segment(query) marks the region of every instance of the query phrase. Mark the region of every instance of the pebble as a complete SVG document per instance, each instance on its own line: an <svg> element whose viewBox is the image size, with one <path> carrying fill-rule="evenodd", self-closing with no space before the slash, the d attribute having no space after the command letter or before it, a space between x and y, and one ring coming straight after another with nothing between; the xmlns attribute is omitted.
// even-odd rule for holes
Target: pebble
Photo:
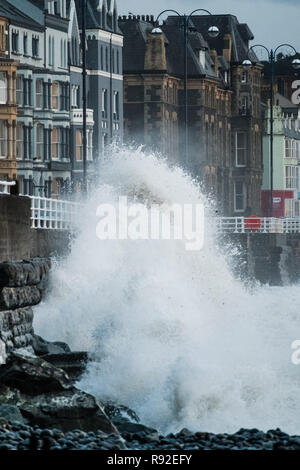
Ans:
<svg viewBox="0 0 300 470"><path fill-rule="evenodd" d="M166 450L225 450L269 450L278 449L299 450L300 444L300 436L290 436L278 429L271 430L266 433L257 429L241 429L234 434L215 434L204 432L193 433L187 429L175 434L171 433L166 436L161 435L151 429L132 433L124 431L122 435L106 434L101 431L87 432L77 429L64 433L57 428L49 429L41 429L37 426L31 427L22 423L14 422L6 422L4 427L0 425L0 451L15 450L122 450L153 450L157 449Z"/></svg>

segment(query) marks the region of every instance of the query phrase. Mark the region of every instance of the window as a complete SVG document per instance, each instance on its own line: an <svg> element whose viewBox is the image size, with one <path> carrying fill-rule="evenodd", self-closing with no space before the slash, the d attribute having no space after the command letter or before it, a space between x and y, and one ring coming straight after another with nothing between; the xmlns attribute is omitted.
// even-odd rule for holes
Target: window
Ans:
<svg viewBox="0 0 300 470"><path fill-rule="evenodd" d="M6 29L4 25L0 25L0 50L2 54L4 54L6 50Z"/></svg>
<svg viewBox="0 0 300 470"><path fill-rule="evenodd" d="M28 55L28 38L27 33L24 33L23 40L23 53L24 55Z"/></svg>
<svg viewBox="0 0 300 470"><path fill-rule="evenodd" d="M78 106L78 98L79 86L75 85L72 85L71 96L71 105L73 108L77 108Z"/></svg>
<svg viewBox="0 0 300 470"><path fill-rule="evenodd" d="M51 66L53 65L52 58L52 40L51 36L49 36L48 41L48 65Z"/></svg>
<svg viewBox="0 0 300 470"><path fill-rule="evenodd" d="M247 134L244 132L236 132L234 136L235 142L234 141L235 159L235 163L237 167L244 166L246 166L247 158Z"/></svg>
<svg viewBox="0 0 300 470"><path fill-rule="evenodd" d="M115 73L115 52L113 48L112 50L112 59L111 57L112 65L112 73Z"/></svg>
<svg viewBox="0 0 300 470"><path fill-rule="evenodd" d="M56 0L53 2L54 6L54 15L60 15L60 4L59 0Z"/></svg>
<svg viewBox="0 0 300 470"><path fill-rule="evenodd" d="M39 37L37 36L33 36L32 39L32 56L36 58L39 57Z"/></svg>
<svg viewBox="0 0 300 470"><path fill-rule="evenodd" d="M52 109L57 110L58 108L58 104L59 88L59 84L57 82L53 82L52 85Z"/></svg>
<svg viewBox="0 0 300 470"><path fill-rule="evenodd" d="M6 158L7 156L7 139L8 135L7 130L7 122L4 120L0 120L0 158Z"/></svg>
<svg viewBox="0 0 300 470"><path fill-rule="evenodd" d="M14 53L18 53L19 49L19 35L18 31L14 31L16 30L12 31L11 42L12 40L11 48L12 46L12 52Z"/></svg>
<svg viewBox="0 0 300 470"><path fill-rule="evenodd" d="M298 189L299 187L299 168L295 166L287 166L289 165L285 166L285 188L288 189Z"/></svg>
<svg viewBox="0 0 300 470"><path fill-rule="evenodd" d="M63 41L61 38L60 45L60 66L63 67L64 65L64 58L63 45Z"/></svg>
<svg viewBox="0 0 300 470"><path fill-rule="evenodd" d="M248 113L248 96L245 96L242 98L242 102L241 115L246 116Z"/></svg>
<svg viewBox="0 0 300 470"><path fill-rule="evenodd" d="M102 116L103 118L107 118L107 89L102 89Z"/></svg>
<svg viewBox="0 0 300 470"><path fill-rule="evenodd" d="M108 49L106 46L106 54L105 52L106 58L106 71L110 70L109 69L108 64Z"/></svg>
<svg viewBox="0 0 300 470"><path fill-rule="evenodd" d="M81 131L77 129L76 132L76 161L82 161L82 133Z"/></svg>
<svg viewBox="0 0 300 470"><path fill-rule="evenodd" d="M43 80L39 79L37 80L36 81L36 108L41 109L43 106Z"/></svg>
<svg viewBox="0 0 300 470"><path fill-rule="evenodd" d="M52 147L51 145L52 151L51 153L52 159L58 159L59 157L59 129L56 127L54 127L52 131Z"/></svg>
<svg viewBox="0 0 300 470"><path fill-rule="evenodd" d="M234 184L234 211L237 212L242 212L245 210L246 206L246 187L244 182L242 181L236 181Z"/></svg>
<svg viewBox="0 0 300 470"><path fill-rule="evenodd" d="M243 83L247 83L247 80L248 76L247 71L243 71L242 74L242 78L241 82Z"/></svg>
<svg viewBox="0 0 300 470"><path fill-rule="evenodd" d="M16 134L16 158L18 159L22 159L23 157L23 124L21 123L17 123Z"/></svg>
<svg viewBox="0 0 300 470"><path fill-rule="evenodd" d="M113 117L115 120L119 120L119 94L116 90L114 93L113 110Z"/></svg>
<svg viewBox="0 0 300 470"><path fill-rule="evenodd" d="M44 159L43 158L44 150L44 126L40 124L38 124L36 128L36 158L40 160Z"/></svg>
<svg viewBox="0 0 300 470"><path fill-rule="evenodd" d="M92 161L93 159L93 142L92 140L93 132L92 130L88 130L87 133L87 160Z"/></svg>
<svg viewBox="0 0 300 470"><path fill-rule="evenodd" d="M7 102L7 90L8 86L7 77L7 73L5 72L0 72L0 103L2 104L6 104Z"/></svg>
<svg viewBox="0 0 300 470"><path fill-rule="evenodd" d="M117 74L121 73L120 72L120 63L119 54L119 50L117 50Z"/></svg>
<svg viewBox="0 0 300 470"><path fill-rule="evenodd" d="M103 69L103 46L101 46L100 55L100 65L102 71Z"/></svg>

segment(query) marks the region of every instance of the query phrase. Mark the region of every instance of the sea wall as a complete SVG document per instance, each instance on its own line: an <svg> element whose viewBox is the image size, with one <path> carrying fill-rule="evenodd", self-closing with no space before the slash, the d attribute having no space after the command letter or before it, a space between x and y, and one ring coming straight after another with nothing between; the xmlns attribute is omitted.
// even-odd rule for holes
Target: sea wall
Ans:
<svg viewBox="0 0 300 470"><path fill-rule="evenodd" d="M63 256L68 252L71 234L68 230L31 229L30 197L18 196L1 194L0 197L0 261L19 261L36 257Z"/></svg>
<svg viewBox="0 0 300 470"><path fill-rule="evenodd" d="M7 356L10 352L32 345L34 332L33 331L33 315L32 306L37 305L41 300L48 281L48 276L51 265L50 259L37 258L21 262L4 262L0 263L0 363L4 363Z"/></svg>

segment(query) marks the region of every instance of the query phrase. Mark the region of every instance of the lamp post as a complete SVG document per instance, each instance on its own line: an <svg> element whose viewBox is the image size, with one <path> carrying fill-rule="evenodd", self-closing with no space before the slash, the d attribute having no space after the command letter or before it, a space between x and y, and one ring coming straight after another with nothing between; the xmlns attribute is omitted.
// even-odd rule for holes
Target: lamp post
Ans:
<svg viewBox="0 0 300 470"><path fill-rule="evenodd" d="M184 62L183 66L184 74L184 157L185 165L188 166L188 94L187 90L188 68L187 64L188 48L188 29L190 20L193 15L198 12L204 12L212 16L212 13L207 10L203 9L197 9L193 11L188 15L182 15L175 10L169 9L161 12L157 17L155 23L155 27L152 31L152 34L162 34L162 30L158 27L159 25L159 18L164 14L168 12L172 12L174 13L183 20L183 28L184 50ZM211 38L216 38L219 34L219 29L215 26L210 26L208 29L208 33Z"/></svg>
<svg viewBox="0 0 300 470"><path fill-rule="evenodd" d="M273 167L274 139L273 130L274 119L273 115L274 101L274 86L275 72L276 54L278 50L282 47L290 47L294 52L296 56L297 52L295 48L289 44L280 44L274 51L273 49L269 50L266 46L259 44L256 45L254 45L248 49L247 54L248 59L247 59L242 62L245 67L251 67L253 63L250 58L251 52L254 52L254 48L259 47L263 48L267 53L271 71L270 78L270 193L269 212L269 216L273 218L273 178L274 174ZM300 63L299 59L294 59L292 62L293 67L297 69L300 68Z"/></svg>
<svg viewBox="0 0 300 470"><path fill-rule="evenodd" d="M87 191L87 114L86 91L86 73L87 75L86 68L86 0L81 0L82 14L82 36L81 40L82 56L82 94L83 116L83 137L82 141L83 149L83 192L86 193Z"/></svg>

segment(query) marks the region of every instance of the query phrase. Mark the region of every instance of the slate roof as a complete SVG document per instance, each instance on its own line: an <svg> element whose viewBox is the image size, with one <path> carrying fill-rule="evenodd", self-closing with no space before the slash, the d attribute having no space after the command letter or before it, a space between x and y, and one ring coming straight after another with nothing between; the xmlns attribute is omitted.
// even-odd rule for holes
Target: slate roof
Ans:
<svg viewBox="0 0 300 470"><path fill-rule="evenodd" d="M31 29L38 31L43 31L44 29L42 24L34 20L32 16L29 16L12 4L5 0L1 0L0 7L0 16L7 18L11 24ZM28 15L34 11L31 12L29 7ZM25 2L28 3L30 7L30 2Z"/></svg>
<svg viewBox="0 0 300 470"><path fill-rule="evenodd" d="M124 73L142 73L144 70L144 60L146 48L147 35L153 28L153 24L136 18L126 19L119 17L119 26L124 36L123 57ZM209 76L216 79L213 68L213 63L208 51L208 45L201 34L197 32L190 32L188 46L188 76ZM184 72L183 68L184 58L184 49L183 30L178 28L178 25L166 23L160 26L164 34L166 46L166 53L168 73L177 76L183 76ZM206 68L203 68L199 61L199 50L206 50Z"/></svg>
<svg viewBox="0 0 300 470"><path fill-rule="evenodd" d="M231 34L232 38L232 62L240 63L247 58L248 42L254 38L253 34L247 24L240 24L234 15L225 14L223 15L193 15L190 20L190 25L194 25L198 31L202 34L203 38L210 44L210 46L217 50L218 55L221 56L223 48L223 39L225 34ZM217 26L220 32L218 37L213 39L209 37L208 30L210 26ZM177 16L170 16L166 19L168 24L177 24L181 19ZM251 60L258 61L256 55L250 52Z"/></svg>
<svg viewBox="0 0 300 470"><path fill-rule="evenodd" d="M101 2L97 2L94 0L86 0L86 29L103 29L101 23L101 7L99 11L98 6ZM82 0L75 0L77 17L78 19L78 24L81 25L82 21L82 17L81 12L82 8ZM107 8L107 14L108 16L111 9L111 4L109 0L106 2ZM115 31L107 25L106 30L120 34L120 31ZM115 0L114 3L116 9L116 4Z"/></svg>

